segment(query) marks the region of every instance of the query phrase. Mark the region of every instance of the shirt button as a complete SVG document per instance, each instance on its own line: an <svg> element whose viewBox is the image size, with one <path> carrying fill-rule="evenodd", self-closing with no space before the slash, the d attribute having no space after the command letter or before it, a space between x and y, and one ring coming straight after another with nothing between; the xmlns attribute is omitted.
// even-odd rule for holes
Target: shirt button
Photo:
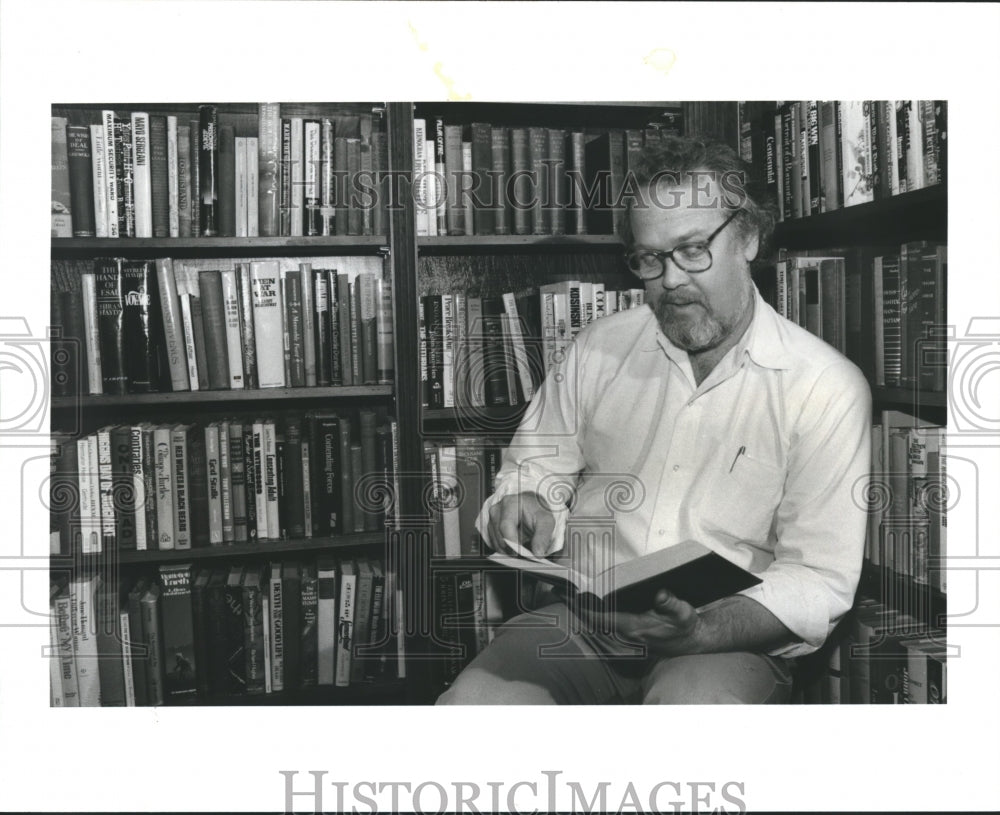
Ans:
<svg viewBox="0 0 1000 815"><path fill-rule="evenodd" d="M676 472L680 469L679 465L674 465L673 467L673 471Z"/></svg>

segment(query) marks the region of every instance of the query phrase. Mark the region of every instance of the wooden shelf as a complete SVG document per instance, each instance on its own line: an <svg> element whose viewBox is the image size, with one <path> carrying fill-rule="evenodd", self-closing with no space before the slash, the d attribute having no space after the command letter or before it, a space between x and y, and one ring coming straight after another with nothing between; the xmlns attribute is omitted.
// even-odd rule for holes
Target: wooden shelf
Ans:
<svg viewBox="0 0 1000 815"><path fill-rule="evenodd" d="M333 705L339 706L366 705L392 705L405 704L406 687L405 680L392 679L359 683L347 687L325 686L315 686L267 694L231 695L205 698L193 697L179 701L173 701L164 706L174 708L224 706L308 706Z"/></svg>
<svg viewBox="0 0 1000 815"><path fill-rule="evenodd" d="M120 238L64 238L51 240L52 258L88 258L104 255L127 255L133 257L223 257L228 256L267 257L273 255L330 255L371 254L388 249L386 236L320 236L298 237L283 236L279 237Z"/></svg>
<svg viewBox="0 0 1000 815"><path fill-rule="evenodd" d="M146 551L122 550L82 556L85 561L116 561L122 565L149 564L184 561L199 561L262 555L275 556L316 551L326 551L376 546L386 541L385 532L368 532L332 537L300 538L287 540L263 540L254 542L195 548L186 550ZM53 570L62 565L73 565L75 556L61 556L54 555L50 558Z"/></svg>
<svg viewBox="0 0 1000 815"><path fill-rule="evenodd" d="M929 408L944 409L947 405L947 394L943 392L914 391L906 388L891 388L879 386L873 388L872 394L874 402L878 403L882 402L908 406L912 408L925 407Z"/></svg>
<svg viewBox="0 0 1000 815"><path fill-rule="evenodd" d="M892 245L914 240L947 240L947 187L939 184L870 203L858 205L800 219L786 220L776 226L773 242L775 246L790 249L824 248L845 245Z"/></svg>
<svg viewBox="0 0 1000 815"><path fill-rule="evenodd" d="M527 404L518 406L449 408L441 409L433 409L423 408L422 413L424 428L424 435L435 435L442 431L451 435L465 433L485 432L490 433L506 433L515 430L523 417ZM436 425L430 429L427 424Z"/></svg>
<svg viewBox="0 0 1000 815"><path fill-rule="evenodd" d="M306 401L382 397L392 397L393 389L392 385L366 385L362 386L343 386L238 390L186 391L158 393L117 395L86 395L78 397L52 397L52 411L65 411L74 410L91 411L143 406L173 407L209 403L256 403L278 400Z"/></svg>
<svg viewBox="0 0 1000 815"><path fill-rule="evenodd" d="M599 250L620 251L624 248L621 239L614 235L474 235L472 236L444 236L422 237L417 238L418 250L426 254L440 254L460 252L503 252L590 251Z"/></svg>

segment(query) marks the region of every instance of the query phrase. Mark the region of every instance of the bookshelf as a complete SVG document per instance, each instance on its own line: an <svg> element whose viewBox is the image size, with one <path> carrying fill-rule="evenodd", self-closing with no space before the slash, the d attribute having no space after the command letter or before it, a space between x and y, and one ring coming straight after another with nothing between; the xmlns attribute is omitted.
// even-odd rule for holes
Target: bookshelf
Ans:
<svg viewBox="0 0 1000 815"><path fill-rule="evenodd" d="M263 629L268 629L269 640L272 626L278 631L277 626L288 623L290 632L295 630L297 641L301 636L303 644L311 636L315 653L317 642L316 625L323 626L318 618L330 611L331 631L336 630L337 616L344 610L333 606L322 609L323 595L312 600L312 617L299 606L300 602L305 602L305 592L298 594L301 584L308 578L306 566L311 564L313 583L312 594L316 595L319 584L316 580L316 568L321 568L325 558L331 559L331 565L336 567L330 603L340 601L343 591L344 571L341 567L347 563L378 563L381 568L399 571L397 551L387 549L388 537L384 528L386 517L384 512L377 508L373 512L372 505L362 503L354 507L358 516L364 515L364 531L353 531L346 528L333 535L315 527L315 520L311 529L296 531L294 518L296 511L288 510L285 506L296 503L296 494L285 492L285 478L295 480L293 470L289 470L284 456L293 455L286 461L302 461L301 457L282 451L279 446L274 457L267 455L268 466L273 459L281 479L275 485L283 512L292 512L280 519L281 531L275 535L272 529L258 529L259 537L253 540L233 540L232 530L224 541L195 539L192 548L159 549L157 540L145 540L145 550L136 548L135 539L131 544L133 548L119 548L115 545L108 546L107 538L99 551L82 552L78 547L63 547L51 555L51 567L54 578L60 575L68 576L71 581L89 578L96 574L104 578L105 584L117 584L118 593L123 594L140 580L146 580L147 584L160 583L163 587L163 595L158 600L160 617L158 623L159 635L166 639L164 643L169 648L169 636L178 637L176 631L171 634L169 627L173 619L167 609L167 584L164 569L192 563L191 584L185 590L192 593L196 592L195 577L199 572L211 573L213 577L220 572L232 571L236 566L243 569L248 577L253 572L267 582L269 574L283 587L277 594L267 594L268 587L264 585L257 596L276 601L282 590L285 594L285 611L279 610L272 613L267 625L258 617L253 623L248 615L243 622L243 630L248 638L240 647L246 649L245 662L237 673L243 672L241 681L247 681L247 687L220 693L216 688L209 692L201 686L201 674L196 692L190 692L190 688L178 689L169 685L161 689L164 703L168 705L260 705L319 704L398 704L407 700L408 693L402 661L405 657L405 651L397 649L396 630L402 628L396 624L395 615L402 613L402 602L398 602L393 587L401 584L394 573L389 582L389 590L385 590L384 574L380 573L380 577L369 576L367 571L357 578L358 602L365 596L363 587L367 580L368 591L364 625L369 627L376 604L384 621L383 629L378 632L370 631L363 643L374 642L381 636L380 654L363 665L364 670L341 676L332 674L326 678L323 674L323 654L312 656L312 670L316 669L316 658L320 660L320 675L312 677L311 681L297 673L300 669L305 670L308 663L304 656L298 668L278 667L282 648L269 641L266 645L259 639ZM146 262L150 266L164 258L170 258L172 262L172 273L179 279L180 269L189 267L215 269L231 268L239 263L250 265L256 262L272 262L283 272L299 270L299 283L306 282L311 288L318 277L312 272L318 267L335 267L350 275L350 282L345 277L344 284L350 283L352 293L356 281L360 281L363 273L378 281L378 285L391 293L396 271L392 262L395 231L393 221L399 218L387 207L381 209L376 216L376 208L363 213L359 208L355 221L348 208L341 208L337 202L318 201L325 209L316 211L313 223L317 224L317 231L328 234L309 234L310 212L303 213L303 223L297 227L291 219L285 223L280 218L280 214L275 222L269 225L262 223L252 225L253 218L248 214L247 234L241 234L225 227L223 213L217 210L216 228L221 234L205 236L198 233L205 228L205 222L197 220L188 209L189 224L182 233L180 224L173 224L173 236L167 234L171 226L168 220L164 228L162 207L158 216L154 213L153 222L154 234L141 237L96 237L93 233L97 213L91 216L90 226L91 234L52 238L51 250L53 291L66 291L80 285L80 278L94 268L95 258L125 258L129 262L139 264ZM357 368L350 372L341 372L336 375L335 382L343 375L348 384L321 384L324 378L328 381L334 375L331 362L329 376L319 375L319 382L315 370L307 383L302 383L286 368L285 375L284 386L255 388L244 387L206 388L204 381L197 383L202 387L194 390L175 390L163 358L156 361L163 364L159 380L149 388L152 392L134 392L131 382L124 388L122 393L108 393L106 381L102 393L93 392L93 387L88 388L87 371L88 359L76 356L73 361L77 366L75 380L70 388L55 388L51 404L53 433L60 434L60 439L85 439L94 435L98 429L112 425L138 425L142 423L158 427L162 426L171 427L178 423L190 424L197 431L223 421L249 423L255 418L264 420L265 425L270 418L277 434L276 441L280 446L282 439L282 432L288 432L287 448L292 450L291 426L294 421L299 426L297 433L305 433L304 439L311 455L323 455L323 451L314 444L321 438L307 438L310 425L308 417L319 411L324 415L335 413L353 423L352 435L346 440L358 447L359 421L364 421L367 414L380 423L378 428L391 426L383 423L397 420L403 424L395 424L397 435L400 428L404 428L407 418L399 406L397 389L394 376L387 378L379 374L378 381L369 380L367 372ZM308 104L292 103L271 106L279 127L283 121L299 120L308 135L308 125L303 122L316 121L318 130L330 123L330 152L321 154L328 161L332 172L335 158L333 151L343 149L349 154L355 152L368 154L365 166L340 166L341 157L338 152L336 169L346 178L359 178L356 174L359 170L372 168L371 161L375 161L374 169L390 170L393 165L389 165L389 134L392 130L390 106L378 103L372 104L349 103L345 104L330 103ZM113 111L115 119L129 121L129 115L139 110L148 114L147 127L158 118L164 120L169 116L177 117L178 122L188 123L194 130L204 109L200 104L185 105L141 104L92 104L88 105L53 105L53 117L64 117L69 125L88 126L102 122L103 111ZM217 118L216 143L217 151L212 158L217 164L217 173L224 175L218 150L225 140L227 127L232 138L257 137L264 133L263 106L252 104L221 104L211 106L212 112ZM283 194L281 183L305 185L309 178L297 179L289 169L292 163L302 163L309 157L308 144L303 144L303 156L279 155L275 167L277 175L272 178L270 192L276 198ZM196 650L204 647L203 642L211 639L212 646L237 648L231 636L229 642L224 639L225 632L219 633L199 627L197 616L198 598L191 594L194 599L186 601L194 604L196 617L193 624ZM238 213L241 192L240 175L228 179L236 188L226 188L219 177L214 177L219 208L237 206ZM178 185L182 187L186 182L189 201L198 195L197 181L193 178L196 165L200 164L198 158L192 160L190 150L187 156L187 167L183 170L183 163L178 161ZM252 201L258 191L263 195L265 171L257 177L248 171L242 187L243 193L251 200L246 209L247 214L253 209ZM367 349L374 353L374 345L368 348L367 339L357 335L351 336L349 330L352 326L345 324L343 337L353 345L347 349L347 362L351 365L350 349L356 344L360 355ZM394 320L401 326L407 325L405 310L401 306L405 301L397 297L391 301L393 310L388 313L388 325ZM370 461L362 460L359 465L362 469L356 471L355 483L347 483L347 495L351 496L350 489L376 474L369 465ZM130 513L133 520L139 517L134 502L130 504L127 499L120 499L114 510L118 519ZM392 342L385 354L386 364L379 357L380 371L386 367L390 372L399 369L395 359L396 350ZM267 688L262 687L249 689L251 677L246 671L254 671L253 682L261 682L261 665L257 664L263 657L266 663ZM156 148L155 140L156 130L149 126L149 142L145 145L155 174ZM237 344L243 349L243 374L249 376L251 361L246 355L246 336L240 336ZM295 314L290 318L289 301L286 297L281 304L285 308L284 325L288 330L289 320L304 321L305 315ZM211 348L207 345L203 356L201 348L196 349L202 364L213 362ZM154 176L151 185L150 199L155 199L162 186L162 180ZM286 637L285 654L290 661L298 652L291 643L291 637ZM191 511L195 513L195 495L199 486L193 476L189 487L192 492ZM278 685L278 677L284 671L290 685L280 689ZM121 703L120 689L110 692L111 704ZM148 704L154 702L148 687L147 693L134 695L141 703L143 694ZM314 367L320 365L318 345L308 355L314 357ZM262 600L254 599L256 614L261 614L261 609L267 609L270 603L261 606ZM285 340L279 335L269 339L280 349ZM326 641L327 648L337 647L337 641L330 635ZM189 459L194 448L188 445L189 463L195 469L200 462ZM84 700L77 680L74 679L78 702ZM71 584L70 591L73 603L84 602L77 599L73 592L76 586ZM93 657L89 646L84 648L87 661L92 661ZM361 626L360 608L356 614L352 612L352 618ZM298 478L300 491L302 478L308 478L310 471L306 466L306 473ZM259 211L262 215L267 206L262 200ZM340 492L342 485L335 481L332 487ZM252 649L255 663L252 669L249 654ZM378 590L377 600L372 598L376 586L382 586ZM303 499L300 494L297 499L300 513ZM171 677L169 666L165 666L167 681ZM229 336L226 341L229 346L233 346L233 336ZM208 671L210 666L201 662L201 670ZM292 572L286 572L290 564L297 564ZM81 336L80 348L85 348L87 344ZM213 458L208 458L210 478ZM149 642L148 638L135 640L140 644ZM135 221L131 229L137 229L138 218L134 215ZM177 206L183 218L184 212L178 200ZM265 152L261 145L259 156L263 159ZM274 564L277 568L269 572L268 564ZM95 701L92 689L90 695L90 705ZM356 383L349 380L347 374L352 373ZM317 172L326 167L326 162L321 168L317 160ZM259 357L254 363L264 364L263 358ZM342 462L329 459L330 466ZM189 608L187 625L192 626ZM304 347L297 352L300 356L306 353ZM232 489L234 501L236 488L234 480ZM350 300L349 305L353 306L361 302ZM284 195L294 195L290 190L284 190ZM337 285L336 274L330 285ZM326 523L326 528L332 527L333 520ZM103 693L105 702L109 700L109 694ZM144 467L152 463L147 460L143 460ZM301 626L302 634L292 626ZM73 704L73 702L62 699L63 704ZM285 296L289 290L283 288L281 292ZM312 474L316 475L314 458ZM134 160L131 168L134 173L136 168ZM118 544L123 538L119 537L113 543ZM295 607L293 612L289 611L289 604ZM105 691L102 675L101 691ZM187 439L186 443L194 444L193 439ZM74 224L80 228L82 219ZM308 508L311 502L306 498L305 503ZM218 679L213 672L212 683ZM243 594L242 599L246 602L248 595ZM73 183L77 182L79 176L74 176ZM122 535L120 526L115 532ZM318 329L314 326L314 340ZM152 509L143 514L148 517ZM216 533L214 527L211 531L213 537ZM248 145L245 149L249 152L252 148ZM342 451L336 451L336 456L340 456ZM361 320L361 314L356 314L357 319ZM293 345L292 355L297 354ZM329 664L334 665L332 655ZM122 139L123 144L127 144L127 139ZM324 461L320 460L319 464L325 466ZM280 137L277 142L280 151ZM247 500L253 500L248 493ZM334 135L338 139L335 146ZM310 276L305 276L307 268ZM391 302L387 298L382 303ZM191 521L196 520L192 513ZM168 207L171 202L167 196ZM143 628L144 635L149 633ZM342 216L342 222L336 219ZM381 348L379 354L386 350ZM260 373L265 372L261 366ZM241 584L237 582L238 591ZM241 597L236 596L237 603ZM258 342L257 351L261 348ZM133 615L132 622L137 620ZM239 627L239 619L235 625ZM177 598L171 598L175 603Z"/></svg>
<svg viewBox="0 0 1000 815"><path fill-rule="evenodd" d="M610 222L575 235L573 207L565 208L564 234L537 234L533 223L524 235L509 221L507 234L441 234L430 234L413 196L408 171L433 158L434 123L438 119L467 133L475 122L512 130L543 129L563 134L566 160L572 166L573 133L582 133L584 146L619 144L620 169L627 160L627 132L638 132L643 140L676 130L741 146L741 107L737 103L605 102L541 104L396 102L370 105L329 103L280 105L280 117L310 119L379 113L386 170L402 172L401 184L377 234L146 237L63 237L51 239L54 289L64 287L98 258L113 256L142 262L169 257L177 264L202 262L213 270L231 262L337 263L349 258L377 258L392 292L393 374L389 383L111 394L53 395L52 430L79 438L111 423L212 422L234 417L328 410L356 417L362 409L395 419L395 518L379 529L168 551L120 551L114 555L53 554L52 569L117 567L129 582L140 575L154 581L159 566L189 562L208 568L233 564L252 566L289 559L312 562L318 557L381 559L387 571L393 569L401 596L386 637L401 654L397 674L343 687L303 687L293 691L174 699L175 704L430 704L461 665L454 655L442 656L441 640L457 642L474 652L494 617L463 628L434 629L434 616L459 611L456 576L477 573L483 562L446 556L442 521L430 458L459 442L502 449L526 412L523 387L511 378L507 404L430 404L422 372L427 368L420 313L427 300L457 294L483 301L573 281L626 292L640 284L623 268L621 237ZM943 183L879 200L778 223L772 245L794 252L860 248L947 239L947 189ZM876 384L872 320L864 319L859 365L872 383L875 422L884 410L901 412L940 426L946 422L946 392ZM944 593L867 563L858 595L896 602L938 618L946 606ZM52 115L83 123L99 122L103 110L197 119L200 105L54 105ZM218 105L218 123L247 138L257 133L259 108L254 104ZM811 661L802 675L822 684L830 655L828 648ZM478 480L482 492L497 459L489 454L464 475ZM874 313L870 270L862 270L863 315ZM426 142L418 147L414 131L422 120ZM506 611L510 593L500 586Z"/></svg>

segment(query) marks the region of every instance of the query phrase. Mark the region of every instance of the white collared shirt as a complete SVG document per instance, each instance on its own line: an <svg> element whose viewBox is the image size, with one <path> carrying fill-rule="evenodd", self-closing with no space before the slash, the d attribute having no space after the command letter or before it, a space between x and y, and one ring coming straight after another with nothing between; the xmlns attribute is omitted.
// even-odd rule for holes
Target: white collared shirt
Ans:
<svg viewBox="0 0 1000 815"><path fill-rule="evenodd" d="M693 538L762 577L762 584L742 592L768 609L802 641L771 652L792 657L816 650L852 603L860 573L866 525L864 496L870 468L871 397L868 384L856 366L823 341L781 317L756 294L755 313L748 330L702 383L697 386L688 356L663 335L650 308L630 310L602 318L581 331L565 358L545 379L504 456L494 492L483 507L477 527L491 545L485 520L492 505L506 495L530 490L570 509L574 531L582 519L595 519L594 534L575 537L574 562L602 567ZM563 550L567 513L561 510L548 550L537 554L550 555Z"/></svg>

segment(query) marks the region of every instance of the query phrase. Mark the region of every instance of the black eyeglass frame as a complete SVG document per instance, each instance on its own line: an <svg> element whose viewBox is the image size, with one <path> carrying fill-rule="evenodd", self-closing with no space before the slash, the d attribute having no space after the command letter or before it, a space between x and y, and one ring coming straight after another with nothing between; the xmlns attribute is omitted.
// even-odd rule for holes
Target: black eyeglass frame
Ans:
<svg viewBox="0 0 1000 815"><path fill-rule="evenodd" d="M634 249L625 253L625 261L630 272L645 282L654 281L666 274L666 263L668 259L672 260L678 268L687 273L698 274L710 270L714 260L709 246L716 237L743 211L737 208L720 226L703 241L684 243L679 245L668 251L660 251L644 249L640 250ZM702 268L687 268L685 260L680 261L675 257L675 253L682 252L693 247L698 247L703 250L707 257L707 264ZM658 274L647 276L643 276L640 271L635 268L632 262L648 256L654 257L660 262L660 270Z"/></svg>

